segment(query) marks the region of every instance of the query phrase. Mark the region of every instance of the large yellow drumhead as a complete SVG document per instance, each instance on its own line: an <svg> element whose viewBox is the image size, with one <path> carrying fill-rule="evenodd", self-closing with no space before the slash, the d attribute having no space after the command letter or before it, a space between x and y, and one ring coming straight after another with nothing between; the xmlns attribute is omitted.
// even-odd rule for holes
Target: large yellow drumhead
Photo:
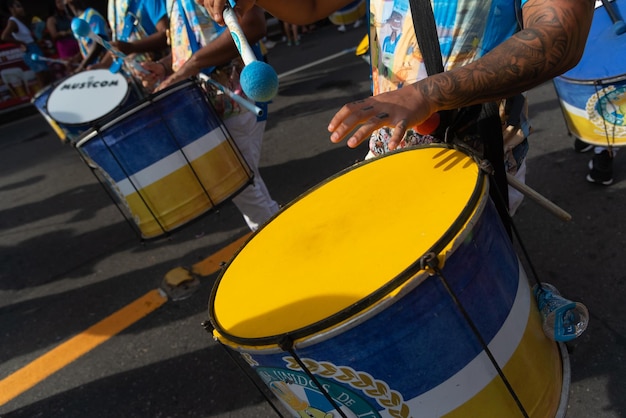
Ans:
<svg viewBox="0 0 626 418"><path fill-rule="evenodd" d="M322 184L287 207L268 224L254 235L228 265L216 286L212 298L212 315L219 332L246 339L280 335L309 326L343 310L366 297L394 278L428 251L450 227L467 205L478 184L479 168L475 161L465 153L444 147L434 146L397 152L356 166Z"/></svg>

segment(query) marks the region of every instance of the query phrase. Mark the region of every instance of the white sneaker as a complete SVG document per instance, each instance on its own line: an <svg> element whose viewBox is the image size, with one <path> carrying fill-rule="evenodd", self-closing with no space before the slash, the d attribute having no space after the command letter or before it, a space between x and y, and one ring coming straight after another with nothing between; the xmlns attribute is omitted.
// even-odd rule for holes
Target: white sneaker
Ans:
<svg viewBox="0 0 626 418"><path fill-rule="evenodd" d="M361 26L362 22L360 18L359 20L358 20L353 24L353 28L355 28L355 29Z"/></svg>
<svg viewBox="0 0 626 418"><path fill-rule="evenodd" d="M341 24L343 25L341 25L336 29L341 32L346 32L346 28L345 25Z"/></svg>

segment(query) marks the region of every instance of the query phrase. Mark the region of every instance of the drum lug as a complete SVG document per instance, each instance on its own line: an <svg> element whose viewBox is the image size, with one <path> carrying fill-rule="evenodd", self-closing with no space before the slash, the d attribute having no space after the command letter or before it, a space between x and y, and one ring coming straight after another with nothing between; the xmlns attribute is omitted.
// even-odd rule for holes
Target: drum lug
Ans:
<svg viewBox="0 0 626 418"><path fill-rule="evenodd" d="M204 329L204 330L210 334L212 334L215 329L213 325L210 321L211 320L206 320L202 322L201 325Z"/></svg>
<svg viewBox="0 0 626 418"><path fill-rule="evenodd" d="M485 159L480 159L479 164L480 169L488 175L494 175L495 171L492 165L489 161Z"/></svg>
<svg viewBox="0 0 626 418"><path fill-rule="evenodd" d="M434 252L429 252L420 258L420 268L428 272L431 276L436 274L439 269L439 259Z"/></svg>

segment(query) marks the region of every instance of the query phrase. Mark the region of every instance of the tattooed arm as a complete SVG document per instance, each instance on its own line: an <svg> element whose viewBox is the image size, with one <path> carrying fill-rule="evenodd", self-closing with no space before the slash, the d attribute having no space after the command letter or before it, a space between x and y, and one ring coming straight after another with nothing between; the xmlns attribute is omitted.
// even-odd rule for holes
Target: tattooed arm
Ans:
<svg viewBox="0 0 626 418"><path fill-rule="evenodd" d="M582 55L593 16L594 0L530 0L522 7L524 29L473 63L425 79L397 90L345 105L333 118L328 127L333 142L339 142L356 129L347 141L348 146L355 147L370 136L371 132L383 126L391 126L395 128L389 145L392 150L398 145L407 128L424 122L429 116L438 111L458 108L508 97L528 90L563 73L577 64Z"/></svg>

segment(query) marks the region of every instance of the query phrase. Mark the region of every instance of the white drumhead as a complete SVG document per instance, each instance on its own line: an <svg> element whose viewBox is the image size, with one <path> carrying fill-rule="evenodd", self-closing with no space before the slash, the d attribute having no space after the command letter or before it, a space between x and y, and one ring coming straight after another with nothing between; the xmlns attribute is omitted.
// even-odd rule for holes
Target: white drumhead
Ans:
<svg viewBox="0 0 626 418"><path fill-rule="evenodd" d="M65 79L58 85L54 89L48 98L47 107L48 114L59 123L72 125L93 122L113 112L126 98L129 88L128 82L124 76L118 73L112 73L107 69L100 69L81 72Z"/></svg>

